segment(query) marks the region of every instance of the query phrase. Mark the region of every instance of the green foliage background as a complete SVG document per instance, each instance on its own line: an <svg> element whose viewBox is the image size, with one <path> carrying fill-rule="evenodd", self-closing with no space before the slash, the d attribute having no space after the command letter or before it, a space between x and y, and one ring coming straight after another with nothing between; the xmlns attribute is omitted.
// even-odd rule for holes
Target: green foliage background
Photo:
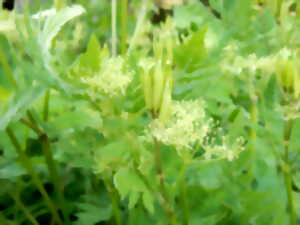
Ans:
<svg viewBox="0 0 300 225"><path fill-rule="evenodd" d="M171 207L171 213L164 209L161 190L155 169L155 159L153 155L153 143L141 143L140 137L151 120L145 104L139 76L141 72L138 61L152 54L153 37L163 29L161 24L151 24L151 18L158 10L150 1L128 1L128 17L122 13L122 2L118 0L117 28L119 41L125 39L127 49L130 45L135 33L139 32L132 48L126 52L119 52L133 76L125 95L112 98L97 96L93 99L88 93L90 86L81 84L80 80L94 71L98 71L100 63L110 57L111 35L111 1L77 0L86 12L77 17L75 8L63 8L51 19L47 27L43 22L32 19L33 14L53 6L51 2L34 5L15 13L16 29L12 32L0 32L0 224L7 225L48 224L101 225L165 225L169 224L196 225L293 225L300 224L300 141L300 118L294 118L289 144L288 156L284 155L286 121L282 112L276 109L282 104L282 92L275 76L269 76L257 69L254 76L244 69L238 76L222 70L226 47L233 45L237 47L237 51L229 50L233 58L244 57L254 54L259 58L276 54L280 49L287 48L299 51L299 40L300 5L297 1L209 0L209 7L196 0L174 7L171 17L180 42L173 47L173 100L203 99L206 103L207 114L220 124L226 134L234 140L241 136L245 139L245 148L234 161L219 159L203 160L201 149L191 153L193 160L187 167L183 167L183 157L171 146L161 145L162 169ZM0 22L8 19L6 12L0 10ZM292 214L287 193L291 193L294 210ZM285 180L287 173L290 177L290 192ZM126 39L120 22L125 19ZM177 221L169 221L173 210ZM143 6L146 10L145 18L141 21ZM122 48L122 42L118 41L118 49ZM68 0L65 5L73 5Z"/></svg>

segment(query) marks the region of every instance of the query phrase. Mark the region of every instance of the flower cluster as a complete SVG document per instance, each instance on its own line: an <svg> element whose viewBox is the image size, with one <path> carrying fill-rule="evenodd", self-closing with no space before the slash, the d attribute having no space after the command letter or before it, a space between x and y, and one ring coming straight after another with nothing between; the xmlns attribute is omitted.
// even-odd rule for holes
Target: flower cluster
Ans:
<svg viewBox="0 0 300 225"><path fill-rule="evenodd" d="M180 149L184 148L191 149L194 144L198 143L202 144L205 138L209 131L210 127L205 117L206 117L202 101L196 100L194 101L190 101L174 102L172 106L172 112L169 119L166 122L159 119L154 119L150 125L150 131L153 137L158 140L168 145L175 145L176 149Z"/></svg>
<svg viewBox="0 0 300 225"><path fill-rule="evenodd" d="M90 76L84 77L81 78L81 82L89 86L90 87L88 91L89 96L93 99L95 99L98 93L112 97L124 95L127 87L132 80L132 73L125 70L123 58L119 57L114 57L116 58L111 58L107 59L102 62L100 71Z"/></svg>
<svg viewBox="0 0 300 225"><path fill-rule="evenodd" d="M226 137L222 137L221 144L215 144L215 138L209 137L214 133L213 129L216 129L213 120L207 117L203 101L196 100L173 102L172 108L172 112L168 120L164 120L156 119L151 122L149 126L148 133L152 137L158 141L168 145L174 146L179 151L186 149L192 150L196 145L200 146L205 150L204 157L205 159L218 158L225 158L232 161L243 149L243 139L239 138L235 143L230 143Z"/></svg>

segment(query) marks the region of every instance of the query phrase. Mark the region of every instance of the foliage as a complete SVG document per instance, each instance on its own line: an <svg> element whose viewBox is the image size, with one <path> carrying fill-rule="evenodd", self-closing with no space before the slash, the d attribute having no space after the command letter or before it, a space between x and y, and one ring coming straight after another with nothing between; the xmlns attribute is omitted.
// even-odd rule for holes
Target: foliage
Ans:
<svg viewBox="0 0 300 225"><path fill-rule="evenodd" d="M25 5L12 12L0 9L0 185L0 224L115 225L232 225L236 224L259 225L297 225L300 220L300 163L299 159L300 101L299 33L300 17L300 3L295 0L257 0L161 1L156 5L168 5L169 15L157 25L153 19L155 14L167 12L148 1L120 0L114 9L114 1L71 1L58 0L53 2L45 1L39 5ZM113 49L119 50L115 56Z"/></svg>

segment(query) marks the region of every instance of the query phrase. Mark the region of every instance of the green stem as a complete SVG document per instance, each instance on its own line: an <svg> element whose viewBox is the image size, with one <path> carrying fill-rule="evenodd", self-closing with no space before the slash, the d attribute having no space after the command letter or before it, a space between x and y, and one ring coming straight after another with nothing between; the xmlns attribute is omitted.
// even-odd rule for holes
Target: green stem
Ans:
<svg viewBox="0 0 300 225"><path fill-rule="evenodd" d="M25 206L21 201L18 194L16 193L10 193L8 194L12 197L16 204L25 215L30 222L34 225L39 225L39 224L32 214L31 213Z"/></svg>
<svg viewBox="0 0 300 225"><path fill-rule="evenodd" d="M187 163L183 162L184 164L181 171L179 184L180 190L180 201L181 207L183 211L183 225L189 225L190 217L188 206L188 201L186 187L185 170L186 172L186 164Z"/></svg>
<svg viewBox="0 0 300 225"><path fill-rule="evenodd" d="M256 128L258 121L258 117L257 100L255 99L253 99L250 107L250 121L252 126L250 132L250 142L251 140L250 147L250 157L251 157L249 161L249 172L250 178L253 174L254 166L256 151L256 141L257 137Z"/></svg>
<svg viewBox="0 0 300 225"><path fill-rule="evenodd" d="M21 162L28 173L31 177L33 182L36 186L43 197L53 216L53 217L58 223L59 224L63 225L58 213L58 210L55 205L50 198L42 183L40 179L33 169L31 160L30 160L22 149L13 131L8 127L7 126L6 131L6 132L17 152L19 156Z"/></svg>
<svg viewBox="0 0 300 225"><path fill-rule="evenodd" d="M35 131L37 135L41 138L43 147L43 153L46 160L46 162L50 176L55 188L56 194L60 203L65 223L70 225L70 221L68 211L65 203L65 199L63 193L63 185L61 184L61 180L58 174L57 167L55 160L53 159L53 155L50 148L50 143L49 138L45 132L39 128L36 121L33 116L33 114L29 111L28 110L27 115L30 121L24 120L26 119L21 119L21 122L26 125L34 131Z"/></svg>
<svg viewBox="0 0 300 225"><path fill-rule="evenodd" d="M294 203L292 185L292 175L291 166L289 162L289 145L292 132L293 124L293 120L286 120L284 126L284 154L283 159L285 163L284 174L285 188L286 188L288 203L288 208L290 216L290 225L297 225L295 208Z"/></svg>
<svg viewBox="0 0 300 225"><path fill-rule="evenodd" d="M128 0L121 0L121 51L122 55L125 55L127 48L127 33L128 15Z"/></svg>
<svg viewBox="0 0 300 225"><path fill-rule="evenodd" d="M119 199L119 197L116 191L111 183L111 182L108 178L104 177L103 180L106 188L110 197L112 204L113 211L114 215L115 223L118 225L122 225L121 218L121 213L118 205Z"/></svg>
<svg viewBox="0 0 300 225"><path fill-rule="evenodd" d="M252 101L251 107L250 118L252 125L252 126L256 126L258 121L258 116L257 101ZM250 133L250 137L253 142L255 142L257 137L256 129L254 128L252 128ZM253 147L253 151L255 150Z"/></svg>
<svg viewBox="0 0 300 225"><path fill-rule="evenodd" d="M281 16L281 11L283 0L277 0L276 12L276 16L279 17Z"/></svg>
<svg viewBox="0 0 300 225"><path fill-rule="evenodd" d="M50 94L50 90L48 90L45 95L44 101L44 105L43 116L44 121L48 121L49 113L49 108Z"/></svg>
<svg viewBox="0 0 300 225"><path fill-rule="evenodd" d="M111 23L112 29L112 56L117 56L117 0L112 0L111 11L111 17L112 25Z"/></svg>
<svg viewBox="0 0 300 225"><path fill-rule="evenodd" d="M19 120L21 121L19 122L21 122L29 128L33 130L38 136L42 136L43 134L39 128L34 125L34 124L27 120L23 118Z"/></svg>
<svg viewBox="0 0 300 225"><path fill-rule="evenodd" d="M163 169L162 168L161 152L159 143L155 138L154 143L155 147L154 151L155 163L156 171L159 182L160 194L161 192L162 198L162 205L170 222L171 225L177 225L177 220L176 215L170 201L167 190L165 185Z"/></svg>
<svg viewBox="0 0 300 225"><path fill-rule="evenodd" d="M65 200L63 192L63 185L61 184L61 180L58 174L57 165L54 159L53 160L53 155L50 148L50 142L48 136L45 134L41 137L42 141L42 145L43 153L45 157L49 173L52 181L54 185L57 196L61 206L61 208L63 215L65 224L70 224L69 214L65 203Z"/></svg>

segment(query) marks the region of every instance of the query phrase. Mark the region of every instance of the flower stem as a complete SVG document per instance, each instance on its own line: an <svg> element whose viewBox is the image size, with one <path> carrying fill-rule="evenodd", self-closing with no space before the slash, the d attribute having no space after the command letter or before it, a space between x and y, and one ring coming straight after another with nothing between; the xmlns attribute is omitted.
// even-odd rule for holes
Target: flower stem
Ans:
<svg viewBox="0 0 300 225"><path fill-rule="evenodd" d="M50 147L50 142L48 136L45 134L41 137L42 141L42 148L44 156L46 160L47 165L50 176L55 188L56 194L60 203L65 225L70 224L70 221L67 208L65 202L65 200L63 192L63 185L61 184L61 180L58 174L57 165L54 159L53 160L53 155L51 150Z"/></svg>
<svg viewBox="0 0 300 225"><path fill-rule="evenodd" d="M48 90L45 95L44 102L43 117L44 121L48 121L49 114L49 110L50 94L50 90Z"/></svg>
<svg viewBox="0 0 300 225"><path fill-rule="evenodd" d="M113 185L112 185L110 180L106 177L104 177L103 180L106 188L110 197L112 204L113 211L114 215L115 223L118 225L122 225L121 218L121 213L118 204L119 200L119 196L118 196L116 191L114 189Z"/></svg>
<svg viewBox="0 0 300 225"><path fill-rule="evenodd" d="M257 99L256 97L252 99L250 107L250 120L251 126L250 133L249 158L250 156L249 162L247 166L249 171L249 178L252 179L254 175L254 171L256 152L256 143L257 135L256 128L258 121L258 114L257 103Z"/></svg>
<svg viewBox="0 0 300 225"><path fill-rule="evenodd" d="M21 122L26 125L34 131L35 131L41 140L43 148L42 148L50 176L55 188L56 194L60 203L65 223L66 224L70 224L70 222L67 208L65 203L65 199L63 193L63 185L61 184L61 180L58 174L57 165L54 159L53 160L53 155L51 150L50 147L50 141L48 136L43 130L39 128L36 121L33 116L33 114L29 111L28 110L27 115L30 121L24 120L26 119L21 119Z"/></svg>
<svg viewBox="0 0 300 225"><path fill-rule="evenodd" d="M6 131L6 132L17 152L20 158L20 160L26 170L31 177L33 182L36 186L43 197L52 214L54 219L61 225L63 224L59 216L58 211L58 210L55 205L50 198L42 183L40 179L33 169L31 160L30 160L22 149L13 131L8 127L7 126Z"/></svg>
<svg viewBox="0 0 300 225"><path fill-rule="evenodd" d="M112 0L111 11L111 15L112 25L111 23L112 29L112 55L115 57L117 54L117 0Z"/></svg>
<svg viewBox="0 0 300 225"><path fill-rule="evenodd" d="M34 225L39 225L39 224L35 218L31 213L25 206L21 201L19 196L18 193L9 193L9 194L15 202L16 204L25 215L30 222Z"/></svg>
<svg viewBox="0 0 300 225"><path fill-rule="evenodd" d="M121 0L121 51L122 55L125 55L127 48L127 33L128 15L128 0Z"/></svg>
<svg viewBox="0 0 300 225"><path fill-rule="evenodd" d="M180 194L180 201L181 207L183 211L183 225L189 225L190 217L188 206L188 201L186 187L185 170L186 172L186 164L187 163L183 162L184 164L181 170L180 178L179 182Z"/></svg>
<svg viewBox="0 0 300 225"><path fill-rule="evenodd" d="M155 138L154 143L154 151L155 163L156 171L159 182L160 191L162 198L162 205L165 211L167 216L170 220L170 224L173 225L177 225L177 220L176 215L172 206L170 203L170 199L169 198L168 193L165 186L164 175L162 167L161 152L160 148L160 144Z"/></svg>
<svg viewBox="0 0 300 225"><path fill-rule="evenodd" d="M296 220L296 216L294 203L292 185L292 175L291 166L289 162L289 145L292 132L293 124L293 120L289 119L290 120L285 121L284 128L284 154L283 159L285 163L286 167L284 169L284 176L285 186L287 194L288 204L288 208L290 216L290 225L295 225L297 224Z"/></svg>

